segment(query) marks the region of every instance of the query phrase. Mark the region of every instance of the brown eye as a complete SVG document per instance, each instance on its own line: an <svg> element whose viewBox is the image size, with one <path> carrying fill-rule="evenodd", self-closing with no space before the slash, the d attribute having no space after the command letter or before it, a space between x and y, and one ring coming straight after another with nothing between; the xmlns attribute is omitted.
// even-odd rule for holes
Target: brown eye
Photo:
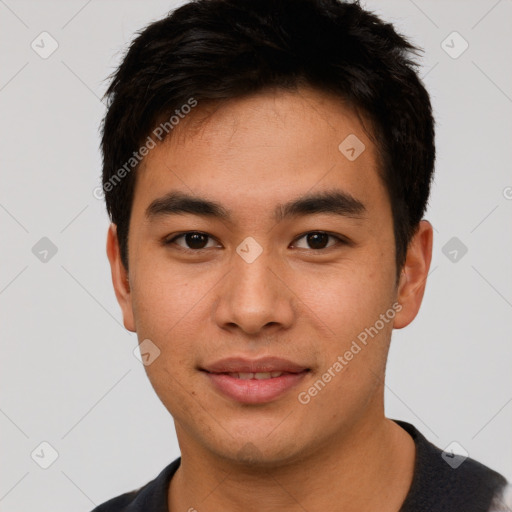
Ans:
<svg viewBox="0 0 512 512"><path fill-rule="evenodd" d="M176 236L169 240L164 243L167 245L175 244L177 245L185 250L194 251L199 251L208 248L207 246L208 242L211 238L211 236L205 233L199 232L187 232ZM185 245L175 242L180 239L184 239Z"/></svg>
<svg viewBox="0 0 512 512"><path fill-rule="evenodd" d="M329 248L335 245L345 243L343 239L337 236L321 231L314 231L301 236L297 240L305 239L307 247L298 247L303 248L315 250L320 250L324 249ZM337 244L332 244L329 246L327 245L330 238L336 240Z"/></svg>
<svg viewBox="0 0 512 512"><path fill-rule="evenodd" d="M306 240L309 245L314 249L323 249L328 243L329 235L322 233L311 233L306 236Z"/></svg>
<svg viewBox="0 0 512 512"><path fill-rule="evenodd" d="M185 241L190 248L195 249L202 249L206 246L207 242L208 236L202 233L188 233L184 235Z"/></svg>

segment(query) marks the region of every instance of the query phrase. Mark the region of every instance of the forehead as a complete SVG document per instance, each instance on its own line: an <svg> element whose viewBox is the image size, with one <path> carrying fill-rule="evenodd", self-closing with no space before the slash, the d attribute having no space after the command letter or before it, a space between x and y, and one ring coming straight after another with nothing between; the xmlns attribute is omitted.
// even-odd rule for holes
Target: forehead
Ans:
<svg viewBox="0 0 512 512"><path fill-rule="evenodd" d="M226 205L227 209L249 214L258 205L268 209L269 214L275 215L275 204L285 204L290 198L322 191L340 189L362 203L385 201L387 194L378 175L376 149L367 132L368 126L340 99L315 90L302 88L296 92L269 91L215 105L197 105L192 113L184 117L165 140L149 152L138 169L134 208L145 208L157 198L175 190L195 196L208 197Z"/></svg>

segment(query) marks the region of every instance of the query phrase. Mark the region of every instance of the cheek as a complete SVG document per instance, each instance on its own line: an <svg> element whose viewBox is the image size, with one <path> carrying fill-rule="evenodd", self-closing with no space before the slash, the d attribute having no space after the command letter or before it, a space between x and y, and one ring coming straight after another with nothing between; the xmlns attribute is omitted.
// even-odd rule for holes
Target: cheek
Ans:
<svg viewBox="0 0 512 512"><path fill-rule="evenodd" d="M140 291L137 300L139 305L136 317L138 341L149 339L155 344L158 355L151 364L144 367L149 380L158 397L171 414L180 417L191 413L196 401L192 397L198 391L193 389L195 384L193 376L196 371L198 345L196 341L202 338L200 327L205 323L196 317L198 309L193 306L198 302L190 286L183 286L181 290L167 286L161 281L152 285L147 281L147 296Z"/></svg>
<svg viewBox="0 0 512 512"><path fill-rule="evenodd" d="M375 386L375 374L382 375L388 350L394 316L396 311L393 307L393 274L391 270L376 266L375 258L373 263L369 258L364 264L338 268L314 279L305 279L299 291L304 304L303 313L319 335L317 340L321 363L320 375L330 368L336 376L328 386L330 391L325 394L326 400L341 400L340 396L336 394L336 389L344 395L343 402L353 397L358 401ZM341 371L337 372L333 367L340 356L343 360ZM380 317L388 313L384 320Z"/></svg>
<svg viewBox="0 0 512 512"><path fill-rule="evenodd" d="M174 410L190 397L192 390L187 389L191 383L191 377L196 370L198 343L202 334L201 326L205 326L205 319L197 316L203 313L198 303L203 294L190 283L168 278L164 279L153 279L148 275L148 279L142 280L134 295L136 325L139 344L148 338L157 348L152 349L159 355L152 363L144 367L153 388L165 406Z"/></svg>
<svg viewBox="0 0 512 512"><path fill-rule="evenodd" d="M158 359L157 359L149 366L145 367L146 373L151 384L156 394L164 406L175 419L182 421L193 417L193 421L197 421L204 416L204 409L201 403L201 394L196 381L190 378L184 364L180 360L179 355L173 352L163 351Z"/></svg>
<svg viewBox="0 0 512 512"><path fill-rule="evenodd" d="M201 299L202 287L170 266L164 267L149 263L139 267L132 291L132 298L135 316L139 337L155 338L165 342L167 333L175 326L179 327L180 323L194 313L194 308Z"/></svg>
<svg viewBox="0 0 512 512"><path fill-rule="evenodd" d="M393 296L392 281L382 268L376 267L377 263L368 262L368 264L353 264L324 271L314 276L304 276L297 279L294 285L297 290L297 295L310 311L307 316L315 317L331 332L331 336L339 337L342 341L348 337L357 335L360 330L372 324L390 307Z"/></svg>

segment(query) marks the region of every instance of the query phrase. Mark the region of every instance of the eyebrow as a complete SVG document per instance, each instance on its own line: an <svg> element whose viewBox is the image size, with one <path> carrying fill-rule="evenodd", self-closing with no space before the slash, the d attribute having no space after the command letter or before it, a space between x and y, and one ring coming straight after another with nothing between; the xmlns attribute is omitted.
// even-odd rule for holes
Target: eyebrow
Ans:
<svg viewBox="0 0 512 512"><path fill-rule="evenodd" d="M280 222L286 219L301 216L324 213L354 218L363 218L367 212L365 205L347 192L336 189L312 194L307 194L292 200L284 204L277 205L274 211L274 221ZM153 220L157 218L172 215L190 214L210 218L214 218L226 221L231 221L231 213L219 203L183 192L170 192L164 196L156 199L147 207L145 213L147 220Z"/></svg>

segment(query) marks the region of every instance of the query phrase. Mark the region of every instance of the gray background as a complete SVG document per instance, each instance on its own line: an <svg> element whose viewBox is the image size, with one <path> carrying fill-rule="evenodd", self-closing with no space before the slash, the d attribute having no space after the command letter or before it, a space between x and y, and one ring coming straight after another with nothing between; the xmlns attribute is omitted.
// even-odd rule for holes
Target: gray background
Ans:
<svg viewBox="0 0 512 512"><path fill-rule="evenodd" d="M141 363L133 356L137 335L125 331L111 283L105 245L108 222L103 203L92 195L100 182L99 125L106 107L99 101L106 88L105 78L113 70L134 32L178 5L168 1L43 1L0 0L0 56L1 160L0 219L2 227L2 248L0 252L1 362L0 426L1 430L0 511L86 511L106 499L143 485L179 454L173 423L151 388ZM399 0L365 3L425 49L421 73L432 97L437 123L438 158L428 217L435 229L433 262L422 309L412 325L394 333L387 375L386 412L389 417L412 422L430 440L443 449L455 440L473 457L512 479L512 393L511 376L512 240L510 236L512 200L511 149L512 137L511 0L451 1ZM45 60L30 47L33 40L48 52L52 42L38 35L46 30L60 46ZM39 466L51 462L51 452L44 440L58 452L58 458L47 470ZM56 255L41 253L48 243L45 236L57 247ZM457 59L452 57L464 47L454 30L470 45Z"/></svg>

